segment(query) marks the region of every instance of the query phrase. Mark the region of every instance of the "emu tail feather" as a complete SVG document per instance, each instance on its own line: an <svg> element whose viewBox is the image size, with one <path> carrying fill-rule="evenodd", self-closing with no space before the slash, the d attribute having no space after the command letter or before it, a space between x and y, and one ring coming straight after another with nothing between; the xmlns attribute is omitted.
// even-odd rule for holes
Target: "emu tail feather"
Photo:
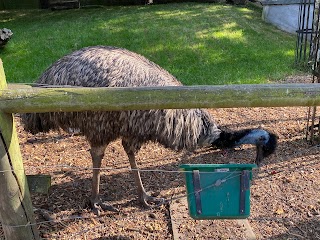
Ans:
<svg viewBox="0 0 320 240"><path fill-rule="evenodd" d="M27 113L21 115L21 119L25 130L33 134L36 134L40 132L48 132L51 130L55 130L59 129L58 125L53 121L50 120L50 114L48 113Z"/></svg>

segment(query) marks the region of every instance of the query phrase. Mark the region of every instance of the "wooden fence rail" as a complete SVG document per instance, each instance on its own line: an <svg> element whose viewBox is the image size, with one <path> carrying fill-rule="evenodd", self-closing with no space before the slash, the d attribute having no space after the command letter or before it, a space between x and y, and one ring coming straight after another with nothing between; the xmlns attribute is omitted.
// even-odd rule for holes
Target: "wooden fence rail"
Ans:
<svg viewBox="0 0 320 240"><path fill-rule="evenodd" d="M274 107L297 106L320 106L320 84L275 84L245 85L174 87L152 87L130 88L91 88L69 87L52 88L42 87L34 88L24 85L10 85L7 89L2 63L0 58L0 179L0 220L7 239L39 239L39 234L36 227L28 188L26 178L23 170L23 165L13 119L12 113L37 112L103 110L136 110L178 108L217 108L240 107ZM24 227L11 227L18 225Z"/></svg>
<svg viewBox="0 0 320 240"><path fill-rule="evenodd" d="M202 86L156 87L118 88L89 88L73 87L45 88L34 88L24 85L9 85L9 89L1 90L0 97L0 111L11 113L60 111L111 110L136 110L155 109L178 108L219 108L242 107L275 107L298 106L316 106L320 105L320 84L314 83L308 84L272 84L238 85Z"/></svg>

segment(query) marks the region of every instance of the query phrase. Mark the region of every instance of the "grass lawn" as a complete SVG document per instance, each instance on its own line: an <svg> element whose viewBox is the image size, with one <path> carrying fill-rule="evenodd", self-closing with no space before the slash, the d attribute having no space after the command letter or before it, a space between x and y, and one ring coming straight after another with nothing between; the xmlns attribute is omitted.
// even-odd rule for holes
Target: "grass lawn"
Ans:
<svg viewBox="0 0 320 240"><path fill-rule="evenodd" d="M295 36L285 33L262 21L261 17L262 13L260 8L249 6L242 7L219 4L180 3L176 4L94 8L60 11L36 10L0 11L0 28L10 28L14 34L6 47L0 51L0 57L3 61L8 82L19 82L32 83L53 62L64 55L82 47L96 45L112 45L122 47L140 53L169 71L186 85L195 85L263 83L280 79L288 75L295 74L298 70L294 68Z"/></svg>

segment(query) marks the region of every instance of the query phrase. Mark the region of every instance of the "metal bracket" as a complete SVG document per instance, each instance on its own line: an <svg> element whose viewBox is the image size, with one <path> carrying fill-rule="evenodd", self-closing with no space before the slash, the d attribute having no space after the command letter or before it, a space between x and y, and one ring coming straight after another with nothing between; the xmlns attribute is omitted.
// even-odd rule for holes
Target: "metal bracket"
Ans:
<svg viewBox="0 0 320 240"><path fill-rule="evenodd" d="M248 170L244 170L241 172L240 179L240 207L239 211L240 215L244 215L245 214L246 200L246 192L250 187L250 171Z"/></svg>
<svg viewBox="0 0 320 240"><path fill-rule="evenodd" d="M194 192L196 207L196 213L199 215L203 214L202 213L201 196L201 192L202 190L200 184L200 174L199 170L193 170L193 182Z"/></svg>

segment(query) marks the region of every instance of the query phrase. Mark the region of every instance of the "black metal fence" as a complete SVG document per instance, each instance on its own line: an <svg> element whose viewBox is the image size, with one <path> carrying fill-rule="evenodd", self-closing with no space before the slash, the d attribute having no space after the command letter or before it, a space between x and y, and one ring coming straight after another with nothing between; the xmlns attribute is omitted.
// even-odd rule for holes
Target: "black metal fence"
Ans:
<svg viewBox="0 0 320 240"><path fill-rule="evenodd" d="M311 71L313 76L312 83L320 83L320 37L319 33L320 27L319 23L320 19L320 3L313 0L301 0L301 3L299 9L298 27L297 34L297 38L295 62L297 66ZM306 137L310 142L314 142L319 139L320 133L320 118L317 114L317 106L313 106L308 108L307 120L306 129Z"/></svg>
<svg viewBox="0 0 320 240"><path fill-rule="evenodd" d="M315 14L314 8L315 6L315 0L301 0L299 8L298 24L297 37L296 47L295 62L297 66L304 67L310 67L311 50L312 46L312 41L311 41L316 33L316 29L314 28L314 24L312 24Z"/></svg>

